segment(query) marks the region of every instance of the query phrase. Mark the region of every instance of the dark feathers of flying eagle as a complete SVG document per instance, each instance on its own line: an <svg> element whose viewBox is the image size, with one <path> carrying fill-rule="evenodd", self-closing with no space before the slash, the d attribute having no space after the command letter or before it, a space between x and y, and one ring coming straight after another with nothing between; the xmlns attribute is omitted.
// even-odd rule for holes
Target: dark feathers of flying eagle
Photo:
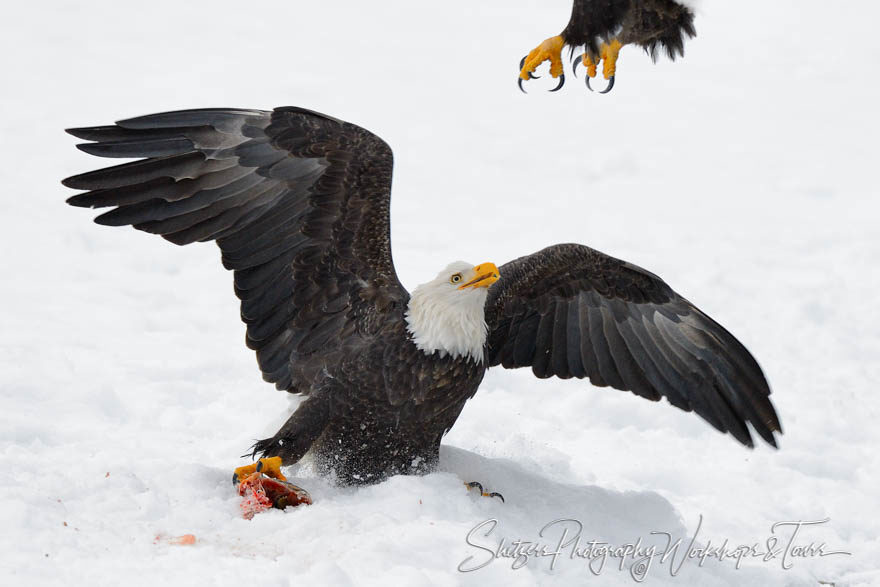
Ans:
<svg viewBox="0 0 880 587"><path fill-rule="evenodd" d="M109 226L131 225L180 245L214 240L221 249L223 265L233 272L248 347L254 350L265 381L306 398L275 436L257 442L254 453L293 464L311 449L320 471L348 484L376 482L396 473L427 473L437 464L440 443L480 384L488 367L530 367L537 377L582 378L657 401L662 397L681 410L691 411L751 448L750 427L773 447L780 426L763 372L747 349L725 329L648 271L579 244L558 244L501 265L454 262L434 279L408 292L399 281L392 261L389 214L393 152L383 140L359 126L302 108L284 107L270 111L231 109L186 110L132 118L113 125L67 130L87 142L77 146L91 155L142 159L64 179L65 186L86 191L67 200L72 206L113 208L95 220Z"/></svg>
<svg viewBox="0 0 880 587"><path fill-rule="evenodd" d="M570 21L561 34L545 40L521 60L518 84L523 91L522 81L537 77L531 74L542 62L550 60L550 76L560 79L558 85L550 91L557 91L564 85L565 79L561 57L562 47L569 46L572 58L576 47L584 47L584 53L576 58L573 64L574 75L579 62L585 66L587 73L585 77L587 88L592 90L589 79L596 76L599 63L603 63L602 74L609 84L599 93L608 93L614 85L618 55L623 46L633 44L641 46L655 61L661 48L671 60L683 55L685 37L694 37L696 33L693 23L695 0L574 0Z"/></svg>

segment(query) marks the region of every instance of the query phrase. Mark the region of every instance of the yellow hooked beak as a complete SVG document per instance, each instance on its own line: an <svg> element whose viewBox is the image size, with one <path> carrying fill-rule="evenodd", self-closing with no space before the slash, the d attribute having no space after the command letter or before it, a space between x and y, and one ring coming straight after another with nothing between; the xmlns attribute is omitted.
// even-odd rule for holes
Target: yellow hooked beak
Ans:
<svg viewBox="0 0 880 587"><path fill-rule="evenodd" d="M474 267L473 270L477 276L470 281L458 287L459 290L467 288L478 287L488 287L499 279L500 274L495 264L490 262L488 263L483 263Z"/></svg>

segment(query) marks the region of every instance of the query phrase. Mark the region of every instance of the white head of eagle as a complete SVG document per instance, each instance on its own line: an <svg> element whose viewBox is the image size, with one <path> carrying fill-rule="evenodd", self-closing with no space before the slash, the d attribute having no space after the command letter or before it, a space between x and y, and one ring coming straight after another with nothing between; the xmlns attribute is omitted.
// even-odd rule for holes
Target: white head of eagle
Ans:
<svg viewBox="0 0 880 587"><path fill-rule="evenodd" d="M412 292L406 313L407 329L415 345L428 355L438 352L441 358L450 355L454 358L466 357L476 362L483 361L487 330L485 319L485 305L489 286L500 278L498 268L492 263L484 263L474 266L468 262L458 261L450 264L433 280L420 285Z"/></svg>

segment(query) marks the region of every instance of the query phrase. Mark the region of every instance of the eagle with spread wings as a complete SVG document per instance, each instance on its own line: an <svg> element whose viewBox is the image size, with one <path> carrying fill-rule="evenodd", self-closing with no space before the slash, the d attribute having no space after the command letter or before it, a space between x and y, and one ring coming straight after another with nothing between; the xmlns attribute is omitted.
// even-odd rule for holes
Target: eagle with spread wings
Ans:
<svg viewBox="0 0 880 587"><path fill-rule="evenodd" d="M393 159L390 147L378 136L353 124L300 107L282 107L271 111L218 108L169 112L122 120L113 125L71 129L69 133L87 141L78 148L95 156L141 159L67 178L64 185L85 191L67 200L74 206L110 209L95 219L100 225L133 227L180 245L212 240L219 246L223 266L231 271L249 348L254 350L263 378L283 390L306 397L276 434L257 443L253 453L292 464L311 451L320 470L350 484L375 482L397 473L425 473L437 464L441 439L454 424L490 367L529 368L539 378L588 379L593 385L626 390L653 402L665 397L674 407L692 412L745 445L753 446L752 431L774 447L781 428L763 372L751 354L733 335L651 272L580 244L557 244L500 265L455 261L410 293L399 281L392 259L389 217Z"/></svg>

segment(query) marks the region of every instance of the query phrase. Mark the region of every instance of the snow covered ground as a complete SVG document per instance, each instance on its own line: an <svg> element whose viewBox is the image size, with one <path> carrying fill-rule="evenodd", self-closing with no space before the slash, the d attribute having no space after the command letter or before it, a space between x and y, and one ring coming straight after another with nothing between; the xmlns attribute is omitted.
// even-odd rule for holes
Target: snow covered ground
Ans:
<svg viewBox="0 0 880 587"><path fill-rule="evenodd" d="M635 48L623 49L616 88L607 97L589 93L574 79L554 95L546 78L528 83L528 97L515 88L516 65L523 53L567 23L571 0L404 2L101 2L18 2L5 7L0 30L3 88L0 98L2 321L0 344L0 580L5 585L310 584L634 584L628 568L610 558L602 570L565 552L552 567L550 557L533 557L520 568L487 554L502 539L557 543L563 523L538 531L557 518L580 521L582 541L663 543L652 531L686 538L675 561L652 561L648 585L880 585L880 428L880 340L877 176L880 92L876 2L704 0L684 61L653 64ZM386 139L396 151L392 238L400 277L410 289L454 259L503 262L557 242L582 242L657 273L741 339L765 368L785 430L780 449L747 450L688 413L578 381L536 380L529 371L492 371L445 441L441 471L358 489L333 487L303 464L290 472L316 499L314 506L242 519L229 477L250 443L275 431L296 403L262 382L245 338L231 284L214 244L179 248L147 234L92 225L93 212L67 207L60 179L102 163L77 151L62 129L164 110L206 106L270 107L298 104L364 125ZM775 522L826 520L801 530L794 543L852 553L822 556L759 559L680 563L690 536L699 544L765 545ZM460 482L473 478L506 495L507 504L466 494ZM198 540L193 546L174 545L171 539L191 532ZM792 527L781 527L777 548L784 548Z"/></svg>

